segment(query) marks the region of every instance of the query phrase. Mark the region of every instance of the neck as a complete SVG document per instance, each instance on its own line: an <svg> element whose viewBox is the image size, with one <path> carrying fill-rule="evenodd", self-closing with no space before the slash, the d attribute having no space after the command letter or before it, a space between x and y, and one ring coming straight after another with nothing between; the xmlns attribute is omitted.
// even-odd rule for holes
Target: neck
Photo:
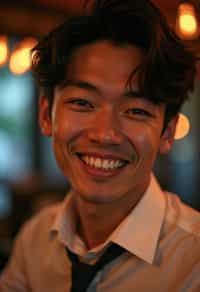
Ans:
<svg viewBox="0 0 200 292"><path fill-rule="evenodd" d="M78 232L79 234L89 249L91 249L105 242L106 240L117 227L136 205L142 196L144 192L141 193L136 196L132 196L120 201L114 202L107 204L98 204L88 201L84 200L82 196L75 195L75 203L77 215L78 219L79 217Z"/></svg>
<svg viewBox="0 0 200 292"><path fill-rule="evenodd" d="M123 217L118 214L117 219L115 215L114 221L111 215L113 213L112 210L107 210L110 212L107 212L106 208L97 207L93 207L90 203L86 203L84 209L87 208L87 211L82 212L82 208L79 208L79 233L89 249L93 248L103 243L115 229L120 223L123 219Z"/></svg>

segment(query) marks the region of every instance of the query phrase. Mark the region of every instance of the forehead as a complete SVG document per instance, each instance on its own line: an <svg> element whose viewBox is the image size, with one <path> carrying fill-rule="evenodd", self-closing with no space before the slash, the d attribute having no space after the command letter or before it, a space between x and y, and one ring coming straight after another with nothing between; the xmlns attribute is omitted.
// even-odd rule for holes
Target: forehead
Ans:
<svg viewBox="0 0 200 292"><path fill-rule="evenodd" d="M144 57L142 50L134 46L126 44L120 46L108 41L98 41L98 42L90 44L85 45L75 50L71 57L67 68L66 79L74 80L78 80L91 82L98 86L105 86L107 85L112 86L124 87L131 74L141 63Z"/></svg>

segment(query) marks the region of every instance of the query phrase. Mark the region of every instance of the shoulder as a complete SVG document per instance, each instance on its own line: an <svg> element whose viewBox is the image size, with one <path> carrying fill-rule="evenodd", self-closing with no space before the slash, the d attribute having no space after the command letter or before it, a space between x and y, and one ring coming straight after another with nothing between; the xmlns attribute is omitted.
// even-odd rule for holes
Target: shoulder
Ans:
<svg viewBox="0 0 200 292"><path fill-rule="evenodd" d="M32 281L36 283L40 278L40 274L45 264L46 260L46 256L50 251L51 243L49 240L49 236L51 227L59 211L62 204L58 204L58 205L44 209L25 223L16 237L11 256L7 265L0 279L0 291L4 287L11 287L14 289L11 291L28 291L27 285L28 281Z"/></svg>
<svg viewBox="0 0 200 292"><path fill-rule="evenodd" d="M37 240L37 246L41 240L43 241L49 237L50 231L53 224L59 212L62 207L62 203L61 203L56 204L56 205L48 207L40 211L27 221L25 222L17 236L16 241L20 241L23 246L24 244L24 247L33 245Z"/></svg>
<svg viewBox="0 0 200 292"><path fill-rule="evenodd" d="M166 221L171 225L175 226L179 229L185 232L200 238L200 213L186 204L175 194L167 192L165 192L166 200L167 198L166 211Z"/></svg>

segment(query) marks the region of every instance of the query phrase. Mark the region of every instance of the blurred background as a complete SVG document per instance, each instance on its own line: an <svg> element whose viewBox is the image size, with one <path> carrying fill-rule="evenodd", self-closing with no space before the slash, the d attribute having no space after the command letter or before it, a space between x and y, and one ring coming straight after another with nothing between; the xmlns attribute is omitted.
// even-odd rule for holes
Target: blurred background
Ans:
<svg viewBox="0 0 200 292"><path fill-rule="evenodd" d="M57 167L51 149L51 141L41 136L38 124L38 91L30 72L30 60L29 56L30 50L37 42L43 36L70 16L81 12L84 0L31 0L27 1L1 0L0 5L0 129L0 271L5 264L10 253L14 237L25 220L46 206L62 199L69 188L68 184ZM199 128L200 122L200 66L197 62L197 72L194 92L183 108L177 129L176 140L172 151L169 155L159 158L155 167L155 172L163 187L168 190L177 193L184 201L195 209L200 210L200 132ZM154 0L153 2L162 10L171 26L189 49L194 51L196 55L200 57L200 0L188 0L183 1L175 0Z"/></svg>

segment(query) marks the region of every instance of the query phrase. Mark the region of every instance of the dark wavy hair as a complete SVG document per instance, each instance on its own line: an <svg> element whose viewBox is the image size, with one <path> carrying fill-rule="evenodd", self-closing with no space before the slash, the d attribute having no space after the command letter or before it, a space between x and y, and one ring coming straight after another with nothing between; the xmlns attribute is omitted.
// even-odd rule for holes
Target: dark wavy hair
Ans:
<svg viewBox="0 0 200 292"><path fill-rule="evenodd" d="M101 0L94 1L93 5L84 10L82 15L72 17L65 22L41 40L33 50L32 59L32 70L40 87L48 98L50 112L52 106L54 95L54 88L63 82L66 77L66 70L72 54L78 47L101 40L108 40L112 42L116 45L130 44L142 49L145 54L144 60L132 73L128 81L129 86L131 87L133 76L137 71L139 78L139 88L145 98L149 99L154 103L164 103L166 106L165 121L165 125L172 117L178 113L183 103L188 97L189 91L193 89L194 78L195 74L195 56L185 48L183 44L173 32L168 25L166 20L159 10L149 0Z"/></svg>

